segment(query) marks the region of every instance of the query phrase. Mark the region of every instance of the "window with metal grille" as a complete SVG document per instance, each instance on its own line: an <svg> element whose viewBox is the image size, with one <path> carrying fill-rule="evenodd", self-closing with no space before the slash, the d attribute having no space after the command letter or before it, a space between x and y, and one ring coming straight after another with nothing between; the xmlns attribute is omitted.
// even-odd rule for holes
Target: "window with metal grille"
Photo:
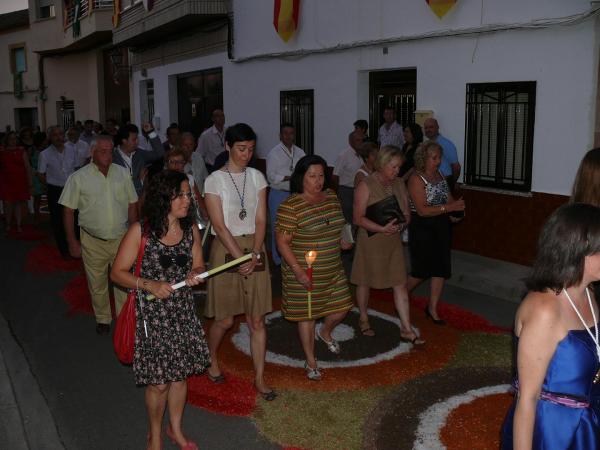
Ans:
<svg viewBox="0 0 600 450"><path fill-rule="evenodd" d="M504 83L480 83L467 85L466 108L466 184L520 191L530 191L531 187L534 119L535 114L536 82L508 82Z"/></svg>
<svg viewBox="0 0 600 450"><path fill-rule="evenodd" d="M312 155L314 152L314 90L295 90L291 91L280 91L280 124L287 123L291 123L295 128L296 134L295 143L298 147L302 148L307 155Z"/></svg>
<svg viewBox="0 0 600 450"><path fill-rule="evenodd" d="M37 19L43 19L55 17L55 0L37 0Z"/></svg>

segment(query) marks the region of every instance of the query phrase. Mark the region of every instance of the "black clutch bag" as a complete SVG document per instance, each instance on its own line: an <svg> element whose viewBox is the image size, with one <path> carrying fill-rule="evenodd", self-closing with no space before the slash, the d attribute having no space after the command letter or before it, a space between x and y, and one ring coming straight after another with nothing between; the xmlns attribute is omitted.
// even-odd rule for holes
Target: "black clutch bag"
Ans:
<svg viewBox="0 0 600 450"><path fill-rule="evenodd" d="M398 202L396 197L392 195L381 200L371 205L366 208L365 216L370 220L382 226L384 226L392 220L396 219L398 224L406 222L406 220ZM368 236L371 236L377 233L367 231Z"/></svg>

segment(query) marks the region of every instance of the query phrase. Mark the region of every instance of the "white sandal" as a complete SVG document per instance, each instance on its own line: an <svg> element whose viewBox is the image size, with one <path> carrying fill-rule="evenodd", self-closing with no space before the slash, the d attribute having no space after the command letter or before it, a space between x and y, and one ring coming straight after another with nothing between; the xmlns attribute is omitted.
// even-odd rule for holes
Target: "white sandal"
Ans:
<svg viewBox="0 0 600 450"><path fill-rule="evenodd" d="M340 353L340 346L338 342L334 339L332 338L330 342L326 340L321 336L319 331L317 331L316 334L317 340L321 340L324 344L325 343L328 349L331 353L338 354Z"/></svg>
<svg viewBox="0 0 600 450"><path fill-rule="evenodd" d="M320 370L318 366L314 368L309 367L307 361L305 361L305 365L304 366L307 376L308 379L312 381L320 381L321 379L321 374Z"/></svg>

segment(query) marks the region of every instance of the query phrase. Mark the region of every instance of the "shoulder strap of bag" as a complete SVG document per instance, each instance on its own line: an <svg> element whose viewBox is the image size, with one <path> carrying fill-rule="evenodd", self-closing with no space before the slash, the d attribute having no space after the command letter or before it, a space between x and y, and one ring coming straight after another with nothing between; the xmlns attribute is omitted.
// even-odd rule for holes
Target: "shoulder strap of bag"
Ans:
<svg viewBox="0 0 600 450"><path fill-rule="evenodd" d="M148 236L147 231L146 233L146 228L143 223L140 223L141 227L141 235L140 248L139 246L135 271L134 273L136 277L140 275L142 261L143 257Z"/></svg>

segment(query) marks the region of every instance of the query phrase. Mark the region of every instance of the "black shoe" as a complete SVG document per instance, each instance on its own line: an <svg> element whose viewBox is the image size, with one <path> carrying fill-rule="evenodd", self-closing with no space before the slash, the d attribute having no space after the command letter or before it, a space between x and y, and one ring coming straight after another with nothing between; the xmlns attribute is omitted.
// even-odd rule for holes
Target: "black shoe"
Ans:
<svg viewBox="0 0 600 450"><path fill-rule="evenodd" d="M444 320L440 319L435 319L432 315L430 311L428 306L426 306L425 311L426 317L430 318L432 320L434 324L439 325L445 325L446 323Z"/></svg>
<svg viewBox="0 0 600 450"><path fill-rule="evenodd" d="M96 333L99 335L108 335L110 332L110 324L106 324L98 323L96 326Z"/></svg>

